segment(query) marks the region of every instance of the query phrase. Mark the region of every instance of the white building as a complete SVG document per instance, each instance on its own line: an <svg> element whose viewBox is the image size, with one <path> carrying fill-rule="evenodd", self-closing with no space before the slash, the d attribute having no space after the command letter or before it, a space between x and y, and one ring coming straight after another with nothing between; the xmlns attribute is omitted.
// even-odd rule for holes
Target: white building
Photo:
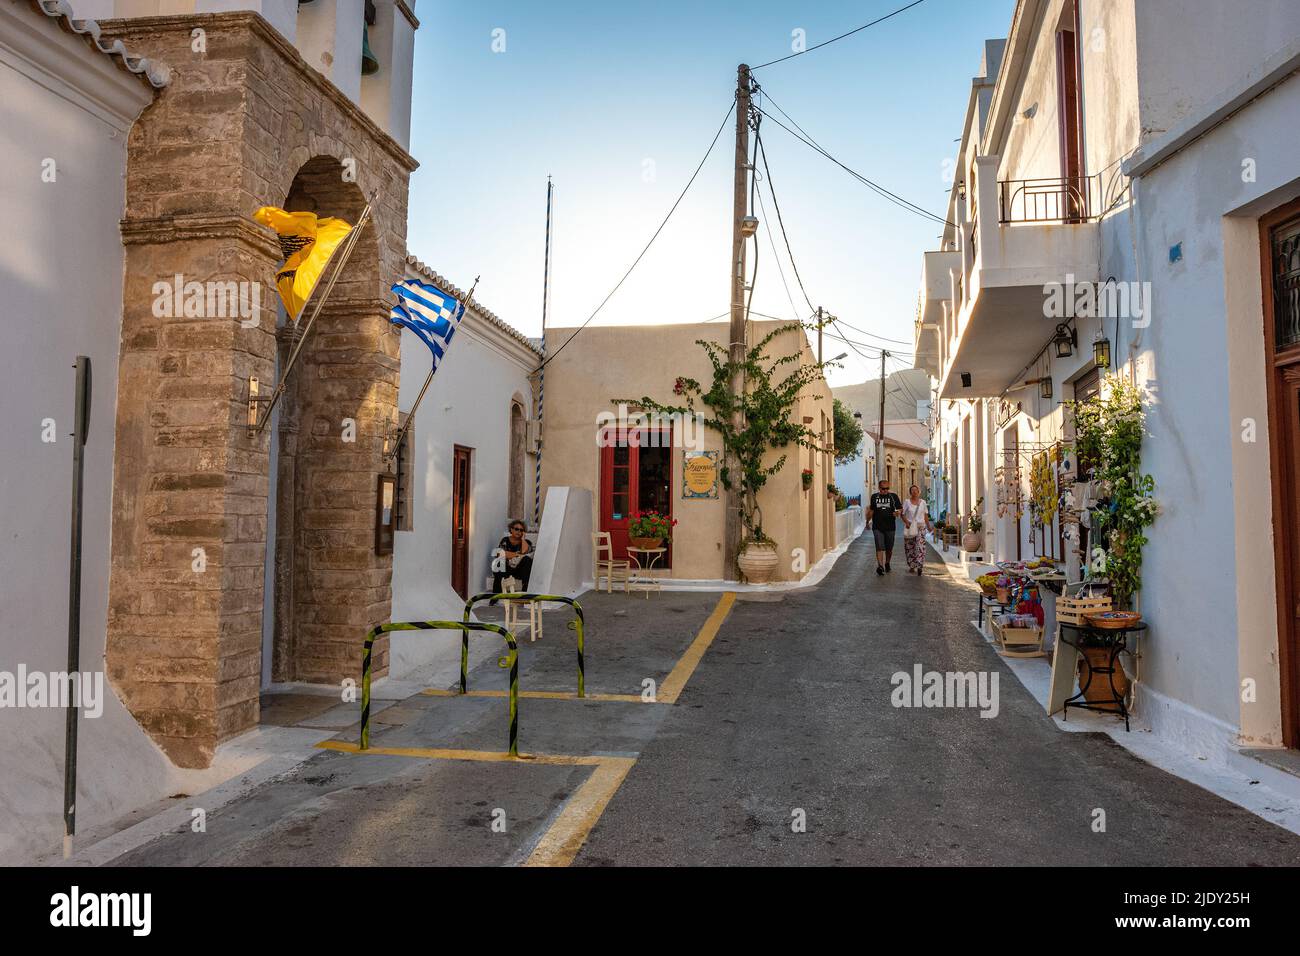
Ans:
<svg viewBox="0 0 1300 956"><path fill-rule="evenodd" d="M1094 395L1102 384L1095 353L1109 351L1112 368L1144 388L1149 398L1142 468L1153 476L1163 513L1147 533L1139 605L1150 628L1143 641L1137 713L1153 731L1195 752L1238 761L1239 749L1300 747L1300 524L1297 449L1300 445L1300 312L1296 293L1300 264L1300 159L1295 148L1300 109L1300 6L1288 0L1260 0L1244 10L1212 0L1020 0L1007 39L985 43L984 67L972 83L942 246L924 255L916 362L939 380L934 451L955 511L967 512L983 497L986 545L999 560L1047 554L1068 559L1072 579L1079 575L1077 542L1066 540L1058 518L1045 528L1031 528L1025 501L1028 470L1034 457L1074 437L1062 401ZM1052 315L1051 297L1072 288L1093 292L1107 307L1087 314ZM1057 473L1064 480L1078 464L1067 454Z"/></svg>
<svg viewBox="0 0 1300 956"><path fill-rule="evenodd" d="M407 440L414 451L414 461L404 454L403 470L412 480L399 483L399 522L394 544L393 620L459 619L467 596L489 589L491 557L511 520L523 519L530 531L536 531L534 479L537 427L530 425L534 400L530 378L542 360L538 347L474 299L420 405ZM415 400L430 368L430 352L411 331L403 329L401 382L398 406L405 414ZM406 640L395 634L391 674L397 678L435 653L427 635L418 633ZM465 293L412 256L407 259L408 275L459 297Z"/></svg>

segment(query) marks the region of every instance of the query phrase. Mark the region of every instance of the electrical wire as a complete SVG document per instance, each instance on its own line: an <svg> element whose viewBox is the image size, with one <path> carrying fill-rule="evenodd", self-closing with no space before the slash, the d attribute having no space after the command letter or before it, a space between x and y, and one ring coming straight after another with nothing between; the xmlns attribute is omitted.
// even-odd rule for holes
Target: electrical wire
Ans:
<svg viewBox="0 0 1300 956"><path fill-rule="evenodd" d="M751 71L764 68L814 51L830 44L846 38L878 24L886 21L925 1L923 0L913 0L915 1L890 13L838 36L815 45L804 50L798 51L752 68Z"/></svg>
<svg viewBox="0 0 1300 956"><path fill-rule="evenodd" d="M596 316L625 282L656 240L683 199L711 154L736 105L733 99L706 152L685 186L654 233L628 269L588 318L549 356L538 367L539 371L560 354L564 349Z"/></svg>
<svg viewBox="0 0 1300 956"><path fill-rule="evenodd" d="M886 200L908 211L941 225L956 226L952 222L941 216L934 214L894 193L843 163L829 152L804 135L797 132L760 107L756 107L760 112L794 137L838 166Z"/></svg>
<svg viewBox="0 0 1300 956"><path fill-rule="evenodd" d="M795 277L810 311L815 313L817 308L812 305L793 256L778 200L775 194L774 186L764 147L760 137L757 141L759 154L763 162L764 176L767 183L769 192L772 197L779 225ZM761 114L761 108L757 108Z"/></svg>

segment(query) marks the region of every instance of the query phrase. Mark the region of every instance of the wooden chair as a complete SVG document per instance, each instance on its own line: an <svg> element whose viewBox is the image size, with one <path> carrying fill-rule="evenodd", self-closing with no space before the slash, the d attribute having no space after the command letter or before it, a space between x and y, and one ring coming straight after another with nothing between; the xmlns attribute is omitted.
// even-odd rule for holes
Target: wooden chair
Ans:
<svg viewBox="0 0 1300 956"><path fill-rule="evenodd" d="M628 581L631 575L630 561L626 559L614 559L612 553L612 540L609 532L596 532L592 534L593 558L593 585L596 590L600 591L600 581L602 577L606 580L606 591L611 594L615 580L621 582L625 593L628 589Z"/></svg>
<svg viewBox="0 0 1300 956"><path fill-rule="evenodd" d="M542 637L542 615L540 602L504 600L504 627L517 637L520 636L519 628L524 626L528 629L531 643ZM523 593L522 583L512 577L505 577L502 583L503 593Z"/></svg>

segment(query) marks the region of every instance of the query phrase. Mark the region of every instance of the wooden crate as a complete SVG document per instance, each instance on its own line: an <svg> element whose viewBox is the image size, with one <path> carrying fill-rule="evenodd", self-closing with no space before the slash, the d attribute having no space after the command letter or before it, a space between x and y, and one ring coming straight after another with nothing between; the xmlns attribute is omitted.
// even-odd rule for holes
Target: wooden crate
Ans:
<svg viewBox="0 0 1300 956"><path fill-rule="evenodd" d="M1032 628L1022 628L1004 627L992 620L992 630L1001 654L1008 657L1038 657L1045 656L1043 645L1044 628L1040 627Z"/></svg>
<svg viewBox="0 0 1300 956"><path fill-rule="evenodd" d="M1109 595L1101 597L1057 597L1055 605L1057 623L1073 625L1086 625L1085 615L1112 609L1112 599Z"/></svg>

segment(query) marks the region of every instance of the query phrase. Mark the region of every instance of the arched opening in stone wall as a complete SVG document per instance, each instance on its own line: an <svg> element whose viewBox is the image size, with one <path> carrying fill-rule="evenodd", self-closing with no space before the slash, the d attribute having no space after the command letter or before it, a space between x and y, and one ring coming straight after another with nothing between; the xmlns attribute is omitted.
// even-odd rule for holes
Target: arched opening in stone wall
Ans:
<svg viewBox="0 0 1300 956"><path fill-rule="evenodd" d="M523 406L520 400L516 399L511 401L510 414L509 455L509 483L508 496L509 508L508 521L522 520L531 525L530 515L525 513L526 493L525 485L526 443L526 424Z"/></svg>
<svg viewBox="0 0 1300 956"><path fill-rule="evenodd" d="M393 428L397 378L397 344L387 322L376 225L373 221L363 229L305 341L271 427L271 488L268 498L267 576L263 608L263 682L333 683L358 676L363 633L373 624L386 619L390 600L391 556L376 554L374 527L377 474L382 470L382 437ZM367 200L338 158L317 155L300 167L281 205L289 212L307 211L357 224ZM283 375L289 357L339 262L332 260L296 326L281 312L277 330L278 376ZM386 643L377 655L377 675L387 667Z"/></svg>

